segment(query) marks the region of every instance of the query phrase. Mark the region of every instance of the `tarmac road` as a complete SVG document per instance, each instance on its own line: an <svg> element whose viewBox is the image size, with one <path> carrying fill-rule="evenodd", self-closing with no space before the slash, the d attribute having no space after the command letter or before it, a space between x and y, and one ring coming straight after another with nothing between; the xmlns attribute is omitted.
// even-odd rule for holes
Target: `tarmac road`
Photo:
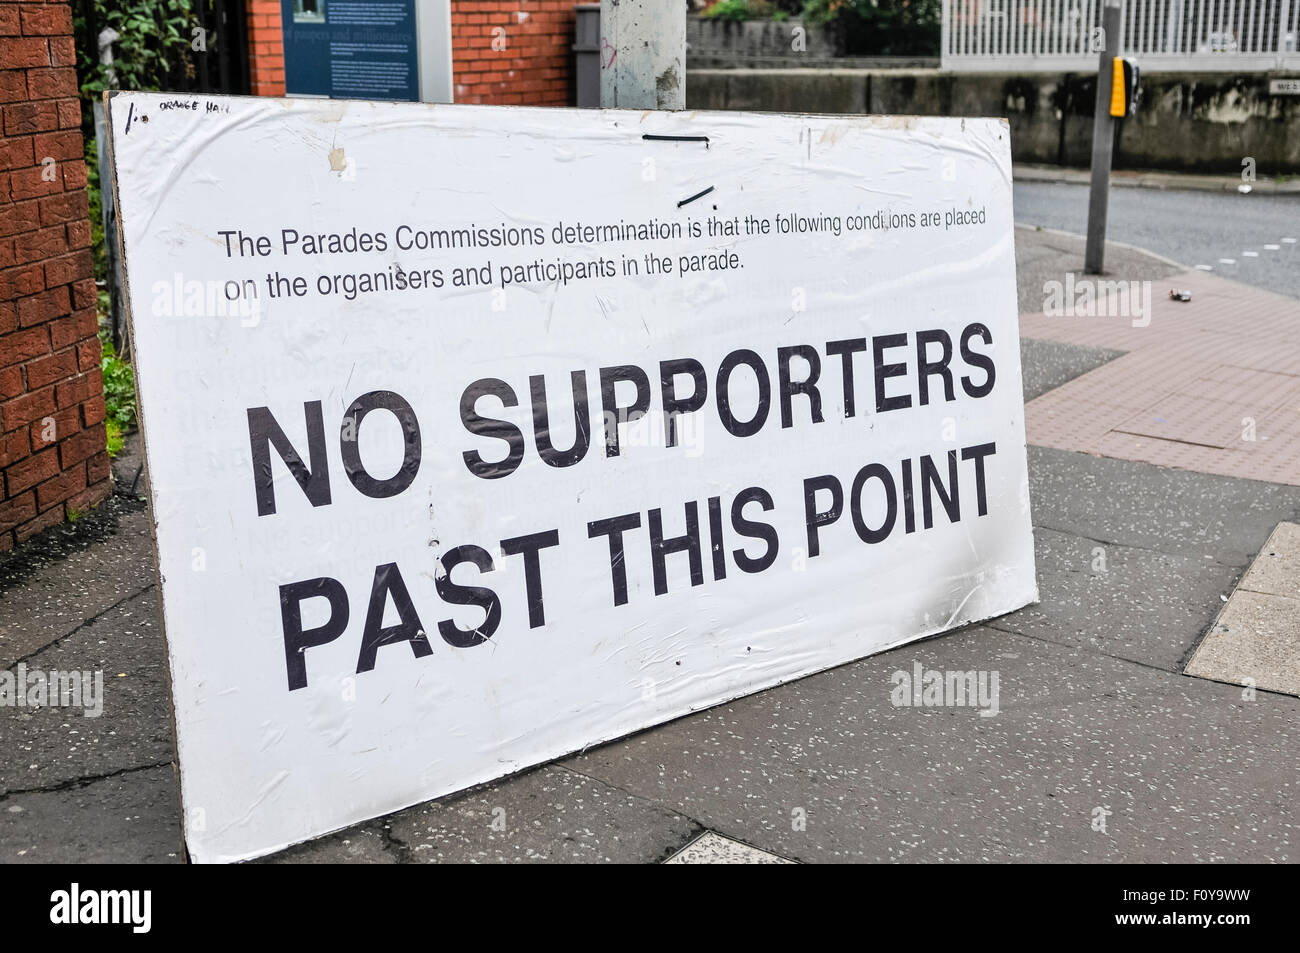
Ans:
<svg viewBox="0 0 1300 953"><path fill-rule="evenodd" d="M1191 267L1206 266L1217 275L1294 297L1300 296L1300 196L1164 190L1141 188L1112 187L1109 207L1107 240L1135 245ZM1067 183L1018 182L1014 187L1015 219L1017 223L1086 235L1088 187Z"/></svg>

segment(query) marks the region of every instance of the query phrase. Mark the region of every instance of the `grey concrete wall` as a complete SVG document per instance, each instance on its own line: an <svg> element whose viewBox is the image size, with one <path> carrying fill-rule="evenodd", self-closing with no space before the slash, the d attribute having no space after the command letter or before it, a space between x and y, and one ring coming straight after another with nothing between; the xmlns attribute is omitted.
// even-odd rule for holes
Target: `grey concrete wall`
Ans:
<svg viewBox="0 0 1300 953"><path fill-rule="evenodd" d="M1094 74L958 73L935 70L688 70L687 108L840 113L898 114L1007 117L1011 127L1015 161L1087 166L1090 155L1095 88ZM1117 123L1115 168L1240 173L1244 157L1254 157L1259 176L1300 173L1300 97L1269 95L1269 79L1295 74L1152 73L1142 72L1144 99L1138 115Z"/></svg>
<svg viewBox="0 0 1300 953"><path fill-rule="evenodd" d="M749 57L756 56L788 56L795 52L794 43L797 30L804 48L800 52L812 57L834 56L842 50L836 32L823 25L803 23L800 19L791 18L780 22L767 19L744 21L733 21L714 18L687 17L686 35L689 55Z"/></svg>

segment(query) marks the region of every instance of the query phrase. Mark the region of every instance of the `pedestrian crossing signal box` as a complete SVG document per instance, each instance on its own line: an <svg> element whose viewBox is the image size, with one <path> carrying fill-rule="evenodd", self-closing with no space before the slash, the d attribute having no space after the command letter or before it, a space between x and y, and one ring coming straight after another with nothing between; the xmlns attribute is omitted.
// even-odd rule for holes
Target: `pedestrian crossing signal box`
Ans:
<svg viewBox="0 0 1300 953"><path fill-rule="evenodd" d="M1113 61L1113 76L1110 109L1110 115L1115 118L1123 118L1133 115L1137 110L1139 98L1139 68L1134 62L1116 56Z"/></svg>

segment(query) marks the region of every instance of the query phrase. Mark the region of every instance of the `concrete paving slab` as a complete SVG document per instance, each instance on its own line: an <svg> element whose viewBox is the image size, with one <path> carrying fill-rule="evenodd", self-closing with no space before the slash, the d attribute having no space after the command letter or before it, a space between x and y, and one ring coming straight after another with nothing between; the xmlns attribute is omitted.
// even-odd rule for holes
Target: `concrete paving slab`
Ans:
<svg viewBox="0 0 1300 953"><path fill-rule="evenodd" d="M171 765L116 774L106 778L53 789L0 796L0 863L179 863L182 858L179 797L179 785Z"/></svg>
<svg viewBox="0 0 1300 953"><path fill-rule="evenodd" d="M576 771L551 764L464 794L418 806L382 819L392 850L404 862L440 863L579 862L649 863L664 860L701 832L699 826L688 817ZM296 860L295 850L279 856L286 860ZM335 835L327 841L339 842L344 835Z"/></svg>
<svg viewBox="0 0 1300 953"><path fill-rule="evenodd" d="M1028 450L1032 516L1036 528L1054 529L1095 541L1177 554L1207 556L1216 561L1244 569L1262 547L1279 521L1294 521L1300 514L1300 488L1141 464L1031 445Z"/></svg>
<svg viewBox="0 0 1300 953"><path fill-rule="evenodd" d="M1281 596L1238 590L1230 599L1213 627L1199 647L1186 669L1187 674L1218 681L1300 696L1300 600Z"/></svg>
<svg viewBox="0 0 1300 953"><path fill-rule="evenodd" d="M0 556L0 668L9 666L63 636L118 602L153 585L155 577L155 562L147 512L143 504L116 495L74 525L58 527L39 535L25 546Z"/></svg>
<svg viewBox="0 0 1300 953"><path fill-rule="evenodd" d="M993 627L1071 646L1079 646L1176 673L1217 614L1240 573L1239 567L1225 565L1199 553L1177 554L1112 544L1102 545L1093 540L1041 528L1034 531L1041 601L990 623Z"/></svg>
<svg viewBox="0 0 1300 953"><path fill-rule="evenodd" d="M1279 524L1241 581L1239 589L1300 599L1300 524L1284 522Z"/></svg>
<svg viewBox="0 0 1300 953"><path fill-rule="evenodd" d="M339 863L394 864L402 862L398 850L389 849L394 846L388 831L387 822L381 820L355 826L346 831L293 847L280 853L252 861L252 863L285 864L334 864Z"/></svg>
<svg viewBox="0 0 1300 953"><path fill-rule="evenodd" d="M977 627L877 656L686 718L564 762L605 782L696 818L708 828L796 861L862 861L1281 862L1294 860L1300 827L1300 775L1296 770L1300 701L1266 693L1246 702L1239 688L1191 679L1080 650ZM918 661L928 670L992 670L1000 674L1000 712L991 718L970 707L896 707L891 700L893 672L909 672Z"/></svg>
<svg viewBox="0 0 1300 953"><path fill-rule="evenodd" d="M1188 675L1300 696L1300 524L1280 523L1230 598L1185 669Z"/></svg>
<svg viewBox="0 0 1300 953"><path fill-rule="evenodd" d="M127 600L56 644L29 657L24 665L27 670L102 672L103 700L101 716L91 718L78 709L47 707L38 709L0 706L0 793L55 787L89 777L98 777L147 765L171 763L174 750L162 628L156 593L149 591Z"/></svg>
<svg viewBox="0 0 1300 953"><path fill-rule="evenodd" d="M1122 351L1071 344L1064 342L1023 338L1020 342L1024 399L1027 402L1123 355Z"/></svg>
<svg viewBox="0 0 1300 953"><path fill-rule="evenodd" d="M707 832L663 863L669 864L787 864L791 861L712 832Z"/></svg>

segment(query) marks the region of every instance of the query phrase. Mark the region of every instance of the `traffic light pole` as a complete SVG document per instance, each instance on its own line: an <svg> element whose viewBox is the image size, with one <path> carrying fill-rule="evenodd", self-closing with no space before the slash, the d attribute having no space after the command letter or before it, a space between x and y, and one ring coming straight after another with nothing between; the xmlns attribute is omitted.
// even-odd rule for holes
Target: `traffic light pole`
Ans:
<svg viewBox="0 0 1300 953"><path fill-rule="evenodd" d="M1085 272L1089 274L1103 273L1105 239L1107 223L1109 190L1109 176L1111 171L1114 134L1114 121L1110 113L1113 88L1114 61L1119 51L1120 39L1120 0L1108 0L1102 14L1104 44L1099 60L1091 166L1091 179L1085 261Z"/></svg>

